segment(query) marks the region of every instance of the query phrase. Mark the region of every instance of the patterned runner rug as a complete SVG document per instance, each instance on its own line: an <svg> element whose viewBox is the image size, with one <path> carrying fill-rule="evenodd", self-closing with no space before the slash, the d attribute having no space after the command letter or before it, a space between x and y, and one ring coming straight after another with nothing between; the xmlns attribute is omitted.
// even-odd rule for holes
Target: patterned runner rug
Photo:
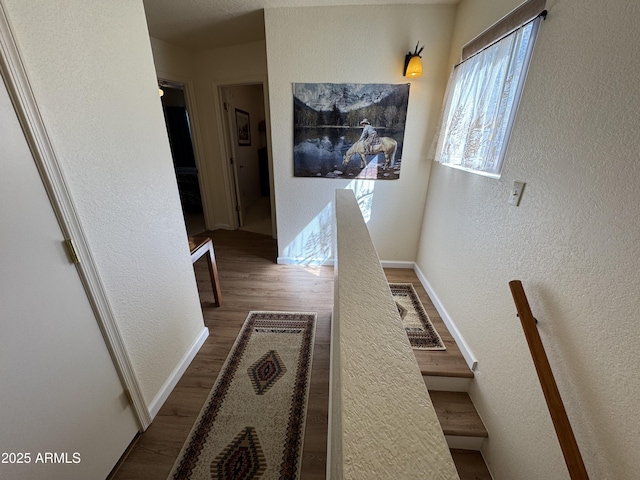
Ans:
<svg viewBox="0 0 640 480"><path fill-rule="evenodd" d="M389 283L390 288L411 345L413 349L422 350L446 350L444 343L432 324L412 284L410 283Z"/></svg>
<svg viewBox="0 0 640 480"><path fill-rule="evenodd" d="M316 313L266 312L251 311L247 318L169 477L173 479L223 479L227 480L272 479L298 479L300 471L316 320Z"/></svg>

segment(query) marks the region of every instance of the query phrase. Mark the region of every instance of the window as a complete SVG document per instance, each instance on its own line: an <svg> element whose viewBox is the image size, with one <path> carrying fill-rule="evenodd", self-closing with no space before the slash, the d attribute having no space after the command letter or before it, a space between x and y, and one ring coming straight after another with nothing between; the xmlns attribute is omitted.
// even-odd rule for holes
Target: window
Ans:
<svg viewBox="0 0 640 480"><path fill-rule="evenodd" d="M455 67L449 79L435 154L435 160L445 165L493 177L499 177L507 144L521 94L535 39L541 17L537 17Z"/></svg>

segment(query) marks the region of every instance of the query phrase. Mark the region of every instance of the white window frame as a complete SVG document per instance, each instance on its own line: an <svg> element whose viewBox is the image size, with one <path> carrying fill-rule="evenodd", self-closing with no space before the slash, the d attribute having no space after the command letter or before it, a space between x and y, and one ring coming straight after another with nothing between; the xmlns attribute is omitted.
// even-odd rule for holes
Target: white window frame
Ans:
<svg viewBox="0 0 640 480"><path fill-rule="evenodd" d="M542 17L538 16L454 67L447 87L434 160L446 166L494 178L499 178L533 50L538 29Z"/></svg>

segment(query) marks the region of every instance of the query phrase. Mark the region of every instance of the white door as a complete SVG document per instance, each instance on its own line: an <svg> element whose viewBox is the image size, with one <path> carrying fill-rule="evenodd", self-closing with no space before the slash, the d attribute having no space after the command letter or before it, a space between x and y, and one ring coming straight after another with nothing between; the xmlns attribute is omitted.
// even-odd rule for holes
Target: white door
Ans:
<svg viewBox="0 0 640 480"><path fill-rule="evenodd" d="M63 236L3 81L0 81L0 479L104 479L108 474L138 431L136 417L128 401L75 266L68 261L63 244Z"/></svg>

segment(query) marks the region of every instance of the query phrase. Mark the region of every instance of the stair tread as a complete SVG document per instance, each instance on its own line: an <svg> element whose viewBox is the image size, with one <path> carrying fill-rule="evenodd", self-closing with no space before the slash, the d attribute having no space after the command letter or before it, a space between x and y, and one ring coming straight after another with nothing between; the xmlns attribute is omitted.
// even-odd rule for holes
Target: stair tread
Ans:
<svg viewBox="0 0 640 480"><path fill-rule="evenodd" d="M459 449L450 449L451 454L455 464L460 480L492 480L492 477L480 452L476 451Z"/></svg>
<svg viewBox="0 0 640 480"><path fill-rule="evenodd" d="M488 433L471 400L469 396L466 392L457 392L429 391L433 405L445 435L476 437L488 437Z"/></svg>
<svg viewBox="0 0 640 480"><path fill-rule="evenodd" d="M413 350L423 376L441 376L473 378L474 374L468 366L459 348L414 271L410 269L384 268L389 283L411 283L424 307L431 322L445 344L446 350L441 351L425 350Z"/></svg>
<svg viewBox="0 0 640 480"><path fill-rule="evenodd" d="M466 378L474 378L474 373L469 368L467 364L454 341L449 342L445 340L446 351L413 350L420 370L423 376L442 376ZM441 328L436 327L439 333ZM450 352L445 355L444 352ZM435 324L437 322L431 321Z"/></svg>

